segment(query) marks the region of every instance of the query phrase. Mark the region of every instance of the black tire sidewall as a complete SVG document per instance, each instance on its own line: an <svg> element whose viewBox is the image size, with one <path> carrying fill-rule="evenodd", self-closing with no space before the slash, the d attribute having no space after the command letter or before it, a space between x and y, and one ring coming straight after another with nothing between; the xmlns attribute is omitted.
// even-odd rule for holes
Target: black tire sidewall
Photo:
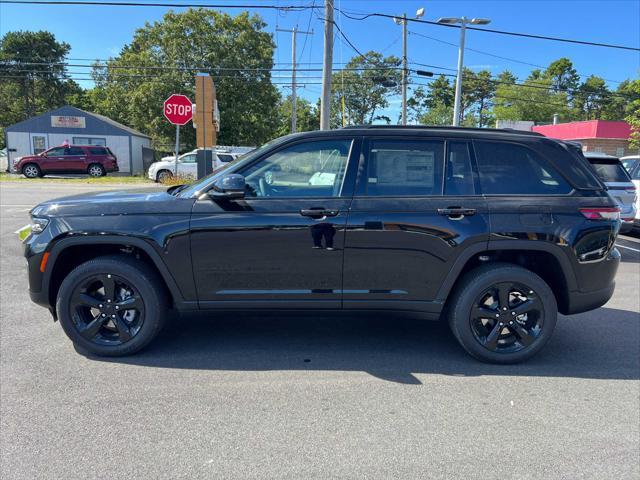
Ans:
<svg viewBox="0 0 640 480"><path fill-rule="evenodd" d="M158 183L162 183L165 179L171 179L173 176L173 174L167 170L162 170L156 175L156 180Z"/></svg>
<svg viewBox="0 0 640 480"><path fill-rule="evenodd" d="M545 345L553 333L557 320L557 303L554 295L547 283L535 273L519 266L504 264L496 264L478 268L466 275L461 284L454 294L453 300L449 312L449 323L453 334L466 351L477 359L491 363L507 364L518 363L528 359L537 354ZM529 287L537 293L542 303L544 311L544 321L540 337L531 345L518 352L508 353L499 353L490 351L481 345L475 337L471 328L470 317L471 308L479 295L492 285L500 282L515 282L523 284Z"/></svg>
<svg viewBox="0 0 640 480"><path fill-rule="evenodd" d="M142 349L152 341L162 328L167 307L163 294L163 288L154 272L143 263L134 259L129 259L124 256L116 257L100 257L82 264L74 269L63 281L57 296L56 309L60 323L64 331L76 346L93 354L101 356L120 356L132 354ZM73 321L69 306L70 300L76 287L87 278L94 274L106 274L110 273L123 278L130 282L139 292L144 303L145 317L139 332L129 341L120 345L108 346L96 344L82 337L77 331Z"/></svg>

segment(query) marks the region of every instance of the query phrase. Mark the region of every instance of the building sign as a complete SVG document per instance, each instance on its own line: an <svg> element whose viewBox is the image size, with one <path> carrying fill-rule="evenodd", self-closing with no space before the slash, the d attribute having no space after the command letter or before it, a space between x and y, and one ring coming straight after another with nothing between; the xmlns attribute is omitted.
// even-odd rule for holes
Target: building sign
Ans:
<svg viewBox="0 0 640 480"><path fill-rule="evenodd" d="M51 115L51 126L58 128L86 128L85 117L77 116L55 116Z"/></svg>

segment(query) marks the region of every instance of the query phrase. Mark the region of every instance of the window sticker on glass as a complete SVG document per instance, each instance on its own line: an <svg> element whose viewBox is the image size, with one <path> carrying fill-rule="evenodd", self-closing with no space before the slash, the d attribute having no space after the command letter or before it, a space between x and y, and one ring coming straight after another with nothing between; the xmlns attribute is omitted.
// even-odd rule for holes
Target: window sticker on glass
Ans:
<svg viewBox="0 0 640 480"><path fill-rule="evenodd" d="M386 150L372 150L373 158L376 163L377 171L377 178L370 178L369 183L390 184L395 184L400 182L406 184L418 184L428 187L433 187L435 158L434 152L426 151Z"/></svg>

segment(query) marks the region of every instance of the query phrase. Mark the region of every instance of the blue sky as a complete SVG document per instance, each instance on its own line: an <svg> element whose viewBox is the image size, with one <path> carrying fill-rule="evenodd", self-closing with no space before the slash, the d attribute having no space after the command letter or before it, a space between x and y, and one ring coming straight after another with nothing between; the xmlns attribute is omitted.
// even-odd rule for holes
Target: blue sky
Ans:
<svg viewBox="0 0 640 480"><path fill-rule="evenodd" d="M613 1L559 0L437 1L334 0L336 7L355 13L376 12L412 16L420 6L425 8L425 19L434 20L442 16L486 17L492 20L490 28L640 47L640 0ZM160 19L167 9L156 7L34 6L0 4L0 35L12 30L48 30L72 46L70 58L86 59L105 58L117 54L124 44L130 41L135 30L145 23ZM542 66L562 56L569 57L581 75L597 74L608 80L610 87L615 88L619 80L640 77L640 54L636 52L531 39L510 37L480 32L468 31L466 47L484 52ZM275 32L275 27L286 28L314 29L314 36L298 38L298 62L322 62L323 22L309 11L281 12L270 10L256 10L268 24L267 30L274 32L277 45L274 61L291 62L291 34ZM408 56L410 61L440 66L452 69L456 67L457 47L441 42L457 44L459 35L458 30L410 22L408 30L438 39L440 42L411 34L408 39ZM401 55L401 28L387 18L373 18L363 21L350 20L336 13L336 20L359 51L377 50L387 54ZM481 53L467 50L465 54L465 65L475 70L488 69L496 74L507 68L519 77L525 77L533 67ZM296 4L310 5L313 0L247 0L236 2L220 0L210 0L206 3L240 3L289 5ZM346 62L356 53L336 35L334 63ZM298 94L315 102L320 92L320 85L311 85L319 79L312 79ZM396 120L400 98L392 97L388 113ZM234 15L242 10L229 8L225 10ZM301 77L311 74L300 72Z"/></svg>

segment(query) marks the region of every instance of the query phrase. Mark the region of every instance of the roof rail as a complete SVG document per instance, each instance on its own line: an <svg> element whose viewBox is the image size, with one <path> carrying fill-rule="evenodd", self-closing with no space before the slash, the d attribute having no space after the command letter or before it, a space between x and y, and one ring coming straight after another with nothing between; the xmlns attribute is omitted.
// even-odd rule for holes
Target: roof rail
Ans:
<svg viewBox="0 0 640 480"><path fill-rule="evenodd" d="M520 130L508 128L501 129L489 128L466 127L446 126L413 125L393 125L371 124L367 124L363 125L354 125L342 127L342 129L404 129L427 130L432 130L455 131L488 132L509 133L536 136L545 136L537 132Z"/></svg>

